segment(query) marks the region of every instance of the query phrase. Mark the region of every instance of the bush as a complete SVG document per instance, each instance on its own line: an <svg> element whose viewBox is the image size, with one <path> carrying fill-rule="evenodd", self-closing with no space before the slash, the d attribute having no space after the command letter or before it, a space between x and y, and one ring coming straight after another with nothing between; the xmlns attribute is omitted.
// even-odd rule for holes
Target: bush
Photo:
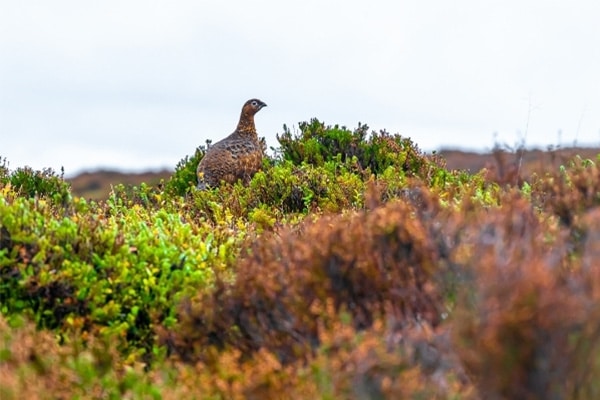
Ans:
<svg viewBox="0 0 600 400"><path fill-rule="evenodd" d="M279 153L280 157L291 162L295 165L306 163L319 166L332 161L363 171L367 170L376 175L383 173L388 167L394 166L406 176L424 178L430 175L430 169L437 169L443 167L443 160L438 157L428 157L422 154L416 145L408 138L404 138L397 134L393 135L385 131L373 132L369 137L367 125L360 124L355 130L351 131L344 127L334 126L327 126L315 118L308 122L299 123L299 134L293 134L289 128L284 125L284 132L277 136L280 146Z"/></svg>
<svg viewBox="0 0 600 400"><path fill-rule="evenodd" d="M166 183L164 188L165 192L173 196L183 196L190 192L191 188L195 188L197 184L197 178L196 171L199 163L204 156L207 147L201 146L196 149L196 150L193 156L187 156L184 158L176 165L174 173Z"/></svg>
<svg viewBox="0 0 600 400"><path fill-rule="evenodd" d="M596 161L576 158L557 171L551 170L515 185L493 184L486 175L447 170L435 156L424 156L409 140L383 132L370 134L364 125L353 131L312 121L301 125L301 135L294 138L286 127L277 157L265 159L264 168L246 185L238 183L202 191L194 190L196 166L204 149L181 161L171 180L158 186L115 186L108 200L97 203L70 197L68 185L52 171L11 170L0 159L0 398L280 398L284 392L289 398L598 398L600 388L594 379L600 372L598 261L600 254L600 202Z"/></svg>
<svg viewBox="0 0 600 400"><path fill-rule="evenodd" d="M5 159L0 159L0 189L9 185L15 190L19 196L28 197L32 198L37 196L47 198L58 204L66 205L71 199L70 186L64 179L62 172L60 176L51 169L44 169L41 171L36 171L28 167L19 168L11 172Z"/></svg>
<svg viewBox="0 0 600 400"><path fill-rule="evenodd" d="M549 174L543 178L537 177L531 183L532 202L536 205L559 217L561 222L568 226L572 225L582 213L600 204L600 169L596 162L576 157L568 162L566 166L562 166L559 173Z"/></svg>
<svg viewBox="0 0 600 400"><path fill-rule="evenodd" d="M66 332L77 332L85 336L100 334L119 337L119 349L126 354L143 357L148 361L153 349L154 335L151 327L158 323L169 325L173 322L175 306L180 298L191 290L211 286L216 271L225 269L232 261L239 245L227 226L196 226L184 221L177 213L168 213L162 209L145 208L115 195L109 201L101 205L76 198L67 208L56 207L51 203L40 200L17 197L0 198L0 274L2 281L0 286L1 310L4 315L26 314L35 320L39 327Z"/></svg>
<svg viewBox="0 0 600 400"><path fill-rule="evenodd" d="M510 199L500 208L483 217L478 224L472 224L468 233L473 239L455 251L466 258L460 260L469 279L463 280L460 291L461 299L452 319L454 341L461 359L477 385L481 398L596 398L600 392L600 386L592 377L600 371L600 334L596 322L600 316L600 278L598 267L581 265L581 258L570 255L568 250L571 246L564 242L558 233L541 224L529 204L519 197ZM597 212L587 223L593 225L594 236L600 224Z"/></svg>
<svg viewBox="0 0 600 400"><path fill-rule="evenodd" d="M112 342L92 338L84 345L79 338L70 337L69 346L59 346L50 332L37 331L33 324L20 318L12 318L9 322L0 315L0 396L3 400L77 398L140 398L157 399L161 398L159 391L146 377L140 365L124 369L116 363L120 356Z"/></svg>
<svg viewBox="0 0 600 400"><path fill-rule="evenodd" d="M250 254L238 268L235 281L229 284L220 280L214 292L201 295L194 300L186 303L181 310L180 324L162 337L183 360L190 361L205 359L211 352L211 345L220 348L234 348L240 351L243 357L249 357L260 349L265 349L277 355L280 362L288 362L305 357L318 346L318 323L328 326L331 322L322 319L322 307L331 300L337 312L344 309L350 314L355 328L362 329L370 327L377 315L391 315L403 321L418 319L437 325L441 319L440 299L430 279L435 272L437 260L437 245L430 241L422 221L414 215L416 210L407 202L394 202L385 207L355 216L332 218L321 218L318 222L304 224L296 230L279 232L277 236L269 239L262 238L249 250ZM419 216L427 215L420 210Z"/></svg>

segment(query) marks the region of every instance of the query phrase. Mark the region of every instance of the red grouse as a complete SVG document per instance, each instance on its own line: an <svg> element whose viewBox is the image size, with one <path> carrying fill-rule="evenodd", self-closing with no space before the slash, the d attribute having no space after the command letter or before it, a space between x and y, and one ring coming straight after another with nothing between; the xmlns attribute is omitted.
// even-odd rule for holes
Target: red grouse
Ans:
<svg viewBox="0 0 600 400"><path fill-rule="evenodd" d="M198 189L203 190L209 187L217 187L221 181L233 183L240 179L246 184L260 168L262 164L262 148L255 128L254 115L267 105L259 99L250 99L243 105L239 122L235 131L225 138L210 146L197 167Z"/></svg>

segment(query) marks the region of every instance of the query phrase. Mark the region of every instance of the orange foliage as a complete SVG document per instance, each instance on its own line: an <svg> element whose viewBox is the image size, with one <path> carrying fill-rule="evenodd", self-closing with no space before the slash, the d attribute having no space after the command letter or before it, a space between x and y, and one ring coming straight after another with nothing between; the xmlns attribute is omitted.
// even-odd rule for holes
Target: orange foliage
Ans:
<svg viewBox="0 0 600 400"><path fill-rule="evenodd" d="M430 238L424 219L434 203L430 202L418 210L408 201L396 201L373 211L338 217L324 217L313 223L306 223L297 230L285 230L267 239L263 237L248 250L248 255L238 268L235 283L220 282L214 292L191 300L182 306L179 326L163 336L164 342L185 361L208 360L213 349L236 348L245 358L262 349L275 353L279 361L286 363L306 356L319 345L319 322L326 328L333 323L322 310L322 305L331 301L336 312L344 309L349 315L356 329L369 328L377 316L388 315L402 321L423 320L435 326L440 322L440 298L431 279L435 273L438 260L436 242Z"/></svg>

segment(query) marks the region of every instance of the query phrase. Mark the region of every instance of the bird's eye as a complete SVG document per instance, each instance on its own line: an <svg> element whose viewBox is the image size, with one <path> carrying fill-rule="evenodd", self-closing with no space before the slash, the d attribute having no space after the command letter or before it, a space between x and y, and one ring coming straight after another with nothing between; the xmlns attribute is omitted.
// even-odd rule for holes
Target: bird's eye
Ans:
<svg viewBox="0 0 600 400"><path fill-rule="evenodd" d="M257 106L257 101L252 101L251 104L253 106Z"/></svg>

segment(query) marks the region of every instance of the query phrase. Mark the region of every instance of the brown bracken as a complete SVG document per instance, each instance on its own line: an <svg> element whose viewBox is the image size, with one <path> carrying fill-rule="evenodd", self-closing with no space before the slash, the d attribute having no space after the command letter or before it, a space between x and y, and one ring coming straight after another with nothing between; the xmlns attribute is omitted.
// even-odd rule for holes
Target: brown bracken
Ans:
<svg viewBox="0 0 600 400"><path fill-rule="evenodd" d="M221 181L233 183L240 179L246 184L261 167L263 154L254 123L254 115L267 105L259 99L250 99L243 105L239 122L235 131L225 138L210 146L197 168L198 189L203 190L209 187L214 187L219 185Z"/></svg>

